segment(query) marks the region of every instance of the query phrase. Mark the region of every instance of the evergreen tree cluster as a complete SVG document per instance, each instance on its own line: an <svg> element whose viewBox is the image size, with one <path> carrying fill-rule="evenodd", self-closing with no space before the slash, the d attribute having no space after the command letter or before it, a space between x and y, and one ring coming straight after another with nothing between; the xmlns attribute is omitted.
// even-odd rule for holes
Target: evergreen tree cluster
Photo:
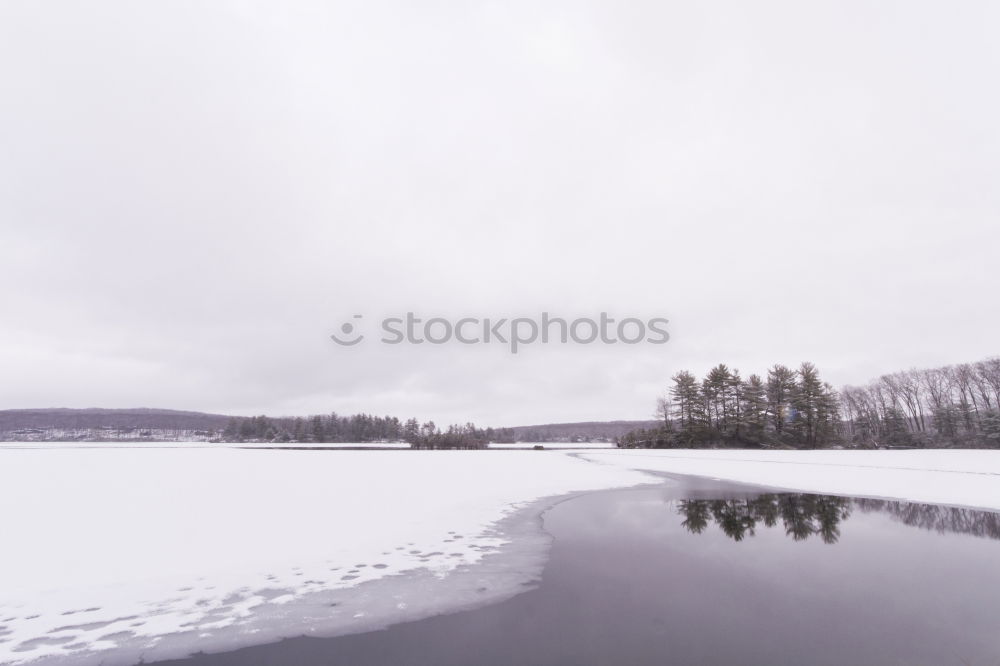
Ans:
<svg viewBox="0 0 1000 666"><path fill-rule="evenodd" d="M795 371L781 365L772 366L765 378L755 374L745 378L724 364L716 365L701 381L686 370L673 375L669 396L658 401L658 415L664 422L660 427L633 431L615 441L619 447L678 448L739 447L819 448L839 442L839 408L837 394L829 384L822 381L815 365L805 362Z"/></svg>
<svg viewBox="0 0 1000 666"><path fill-rule="evenodd" d="M486 449L490 441L496 441L497 433L493 428L480 429L471 423L460 425L450 425L447 429L442 431L431 421L418 427L416 419L410 419L404 427L406 441L410 443L412 448L423 449L461 448L466 449Z"/></svg>
<svg viewBox="0 0 1000 666"><path fill-rule="evenodd" d="M309 417L269 417L264 415L245 418L232 417L223 432L223 442L319 442L331 443L356 442L398 441L402 439L402 425L398 418L389 416L381 417L365 414L345 416L332 413L328 415L316 415Z"/></svg>

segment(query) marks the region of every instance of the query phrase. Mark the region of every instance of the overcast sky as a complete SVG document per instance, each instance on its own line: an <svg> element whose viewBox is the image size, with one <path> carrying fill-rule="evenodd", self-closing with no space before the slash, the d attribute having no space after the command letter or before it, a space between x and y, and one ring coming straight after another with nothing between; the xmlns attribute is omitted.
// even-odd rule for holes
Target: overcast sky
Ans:
<svg viewBox="0 0 1000 666"><path fill-rule="evenodd" d="M0 17L0 408L145 406L248 414L375 413L497 425L650 417L673 372L726 362L745 373L811 359L836 387L899 369L972 360L997 354L1000 217L1000 94L998 88L1000 4L993 2L584 2L411 2L3 0ZM337 346L327 337L357 313L368 323L407 310L426 316L535 317L543 310L562 316L668 317L672 339L667 345L530 346L514 356L501 346Z"/></svg>

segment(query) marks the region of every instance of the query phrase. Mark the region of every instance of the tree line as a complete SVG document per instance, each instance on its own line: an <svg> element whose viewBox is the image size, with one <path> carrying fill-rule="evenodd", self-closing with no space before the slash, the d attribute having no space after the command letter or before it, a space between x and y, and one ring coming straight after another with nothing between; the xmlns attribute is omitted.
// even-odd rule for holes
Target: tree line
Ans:
<svg viewBox="0 0 1000 666"><path fill-rule="evenodd" d="M977 448L1000 448L1000 357L981 361L928 369L916 369L885 375L864 386L847 386L841 390L841 405L845 416L846 440L866 446L871 443L899 446Z"/></svg>
<svg viewBox="0 0 1000 666"><path fill-rule="evenodd" d="M513 442L513 435L504 431L497 431L492 428L481 429L470 423L462 425L450 425L444 430L439 429L432 421L419 425L416 419L409 419L404 426L404 440L411 444L411 448L424 449L454 448L485 449L491 441L508 438Z"/></svg>
<svg viewBox="0 0 1000 666"><path fill-rule="evenodd" d="M232 417L222 433L219 441L230 442L306 443L346 443L405 442L416 448L485 448L489 442L513 441L513 432L508 429L478 428L473 424L452 425L441 431L432 420L421 424L415 417L403 422L396 417L361 414L345 416L333 413L326 415L315 415L308 417L269 417L265 415L250 417Z"/></svg>
<svg viewBox="0 0 1000 666"><path fill-rule="evenodd" d="M796 371L779 364L769 369L764 377L754 374L745 378L724 364L713 367L701 381L687 370L674 374L667 395L658 401L657 416L663 423L658 427L634 430L615 440L618 447L679 448L737 447L813 449L833 447L872 448L897 447L1000 448L1000 359L993 358L975 363L887 374L863 387L846 386L839 392L821 378L817 367L805 361Z"/></svg>

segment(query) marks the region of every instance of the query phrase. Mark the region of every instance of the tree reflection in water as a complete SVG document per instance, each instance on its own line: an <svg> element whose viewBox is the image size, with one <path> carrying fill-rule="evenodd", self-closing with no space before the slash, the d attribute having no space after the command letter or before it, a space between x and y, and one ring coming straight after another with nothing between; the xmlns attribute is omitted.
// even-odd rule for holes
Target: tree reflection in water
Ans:
<svg viewBox="0 0 1000 666"><path fill-rule="evenodd" d="M840 523L849 518L853 508L866 513L881 512L906 525L943 532L954 532L1000 540L1000 514L969 509L890 501L847 498L813 494L782 493L778 494L765 494L743 499L707 500L679 500L678 511L683 517L682 525L691 533L700 534L714 521L727 536L737 541L754 536L757 526L774 527L780 519L787 535L799 542L815 535L828 544L836 543L840 537Z"/></svg>
<svg viewBox="0 0 1000 666"><path fill-rule="evenodd" d="M1000 539L1000 513L945 506L867 499L855 499L852 504L862 512L885 512L893 519L906 525L943 533L948 532L966 534L989 539Z"/></svg>
<svg viewBox="0 0 1000 666"><path fill-rule="evenodd" d="M701 533L713 520L726 535L737 541L754 535L758 523L768 527L774 527L780 518L787 534L798 541L817 534L827 543L835 543L840 535L838 524L850 515L850 499L837 497L807 494L766 494L747 499L709 500L680 500L679 511L684 518L682 525L693 533Z"/></svg>

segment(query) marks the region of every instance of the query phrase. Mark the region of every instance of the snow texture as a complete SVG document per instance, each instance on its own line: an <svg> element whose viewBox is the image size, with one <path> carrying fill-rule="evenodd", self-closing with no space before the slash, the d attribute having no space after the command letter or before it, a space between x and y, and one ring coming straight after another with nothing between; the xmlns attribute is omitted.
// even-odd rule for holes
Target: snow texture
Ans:
<svg viewBox="0 0 1000 666"><path fill-rule="evenodd" d="M273 626L284 626L287 635L344 633L383 625L387 617L424 603L423 615L443 610L427 606L427 599L443 599L449 608L467 603L469 589L456 589L449 599L438 586L428 591L427 574L439 580L460 569L473 577L476 563L504 549L512 537L496 523L531 501L572 492L640 483L653 479L634 471L609 469L553 451L357 451L262 450L201 446L101 446L69 444L59 449L47 443L36 448L0 447L0 506L4 507L0 556L0 663L20 663L41 657L65 657L55 663L126 663L278 639ZM541 568L524 564L519 553L500 568L500 579L474 585L484 601L517 588ZM394 585L373 591L364 583L391 579Z"/></svg>

